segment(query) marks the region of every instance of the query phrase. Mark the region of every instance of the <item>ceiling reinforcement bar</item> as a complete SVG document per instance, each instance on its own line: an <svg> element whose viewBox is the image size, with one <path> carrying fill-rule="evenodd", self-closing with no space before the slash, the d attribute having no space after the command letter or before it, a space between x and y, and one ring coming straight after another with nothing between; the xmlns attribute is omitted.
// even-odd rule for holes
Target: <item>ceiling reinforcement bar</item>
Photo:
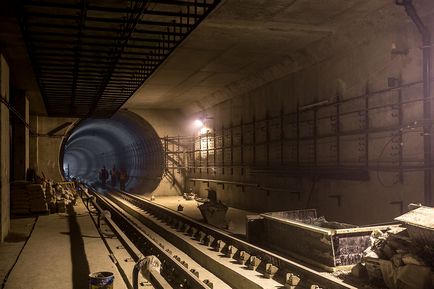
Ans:
<svg viewBox="0 0 434 289"><path fill-rule="evenodd" d="M60 1L18 0L17 5L17 14L35 74L49 115L58 115L60 110L68 117L110 117L124 104L174 50L220 2L220 0L126 0L101 2L97 0L68 0Z"/></svg>

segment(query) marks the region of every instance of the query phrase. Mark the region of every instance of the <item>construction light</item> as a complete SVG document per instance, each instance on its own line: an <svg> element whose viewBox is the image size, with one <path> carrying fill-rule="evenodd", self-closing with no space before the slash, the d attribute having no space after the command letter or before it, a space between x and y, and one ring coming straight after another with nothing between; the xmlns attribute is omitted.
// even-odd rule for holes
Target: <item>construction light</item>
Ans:
<svg viewBox="0 0 434 289"><path fill-rule="evenodd" d="M197 128L200 128L204 126L202 125L204 125L202 120L198 119L196 119L193 124L195 124L193 125Z"/></svg>

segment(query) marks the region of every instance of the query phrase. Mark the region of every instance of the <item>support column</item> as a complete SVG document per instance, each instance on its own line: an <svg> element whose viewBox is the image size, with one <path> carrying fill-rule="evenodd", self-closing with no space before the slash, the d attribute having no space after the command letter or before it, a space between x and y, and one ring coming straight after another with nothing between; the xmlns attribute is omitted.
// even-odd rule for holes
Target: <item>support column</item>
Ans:
<svg viewBox="0 0 434 289"><path fill-rule="evenodd" d="M9 231L10 225L10 185L9 181L10 159L10 137L9 133L10 129L9 120L9 111L6 105L0 102L0 242L3 242ZM3 55L0 54L0 96L7 101L9 101L9 67Z"/></svg>
<svg viewBox="0 0 434 289"><path fill-rule="evenodd" d="M29 130L22 121L15 116L12 116L12 145L11 149L12 153L12 159L11 161L13 164L11 171L12 180L26 180L26 171L29 167ZM12 90L11 95L11 101L12 105L15 109L24 119L29 124L29 102L27 97L24 91L18 91Z"/></svg>

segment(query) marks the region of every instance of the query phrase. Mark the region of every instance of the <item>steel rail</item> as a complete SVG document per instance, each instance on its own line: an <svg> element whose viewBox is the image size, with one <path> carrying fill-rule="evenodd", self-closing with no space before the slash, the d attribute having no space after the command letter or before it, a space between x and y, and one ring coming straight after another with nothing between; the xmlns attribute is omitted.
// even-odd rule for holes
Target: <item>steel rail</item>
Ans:
<svg viewBox="0 0 434 289"><path fill-rule="evenodd" d="M90 213L92 210L90 204L95 210L98 215L97 222L99 228L102 217L105 223L107 224L129 254L136 263L134 267L133 274L133 289L139 289L138 275L145 264L144 265L145 258L141 252L129 238L125 234L111 218L109 214L105 211L102 208L97 202L97 197L101 198L96 194L90 194L84 190L80 190L81 194L81 198L86 202L85 204ZM149 270L149 275L148 277L151 284L157 289L174 289L156 270ZM90 189L89 187L86 188Z"/></svg>
<svg viewBox="0 0 434 289"><path fill-rule="evenodd" d="M115 193L111 193L108 197L118 206L127 212L144 225L170 243L175 244L176 248L186 254L196 263L215 275L232 288L243 289L255 289L280 288L285 281L273 278L267 278L262 274L257 274L262 270L249 270L246 273L246 264L243 262L237 262L220 253L222 251L214 250L209 246L210 242L207 236L200 232L193 234L189 231L185 231L183 228L174 226L169 222L157 218L143 211L127 201ZM188 260L183 260L189 264ZM300 287L298 288L305 288L305 286Z"/></svg>
<svg viewBox="0 0 434 289"><path fill-rule="evenodd" d="M122 211L116 208L111 201L95 192L89 186L88 188L93 194L85 194L85 201L88 208L90 203L95 208L99 215L104 214L104 220L118 237L122 244L127 250L136 262L135 271L133 275L135 289L137 289L137 276L138 270L144 263L144 256L155 255L161 263L162 267L162 275L155 271L151 270L149 280L154 287L158 289L184 288L195 289L209 289L210 287L196 276L164 250L162 246L153 240L138 228ZM176 283L179 287L172 287L168 281L161 276L166 275L171 281ZM110 217L108 214L103 212L110 212Z"/></svg>
<svg viewBox="0 0 434 289"><path fill-rule="evenodd" d="M225 242L225 247L223 251L230 246L235 247L238 251L238 256L241 251L247 252L249 255L257 257L265 263L269 263L278 268L275 279L276 278L284 281L286 273L290 273L298 275L302 281L304 287L312 285L318 285L323 288L334 289L355 289L356 287L345 283L341 280L334 277L321 274L315 270L299 263L285 258L276 254L242 240L222 230L200 222L184 215L169 209L163 206L149 201L132 194L124 192L119 192L119 195L129 202L155 216L160 219L164 219L175 227L188 225L189 228L196 228L196 231L202 232L208 236L212 236L214 240L214 245L219 240Z"/></svg>

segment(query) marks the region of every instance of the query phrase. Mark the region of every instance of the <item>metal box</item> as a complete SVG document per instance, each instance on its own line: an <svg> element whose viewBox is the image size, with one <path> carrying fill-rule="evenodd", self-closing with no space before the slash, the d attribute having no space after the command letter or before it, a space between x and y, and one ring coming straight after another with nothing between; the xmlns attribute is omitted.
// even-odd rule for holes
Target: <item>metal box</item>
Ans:
<svg viewBox="0 0 434 289"><path fill-rule="evenodd" d="M263 226L264 230L261 240L263 246L278 252L324 268L330 270L337 266L353 265L361 260L363 251L371 245L370 236L373 230L379 230L384 231L394 224L375 226L358 227L353 225L335 222L329 222L322 218L317 218L317 214L315 209L304 210L264 213L259 215L263 218Z"/></svg>

